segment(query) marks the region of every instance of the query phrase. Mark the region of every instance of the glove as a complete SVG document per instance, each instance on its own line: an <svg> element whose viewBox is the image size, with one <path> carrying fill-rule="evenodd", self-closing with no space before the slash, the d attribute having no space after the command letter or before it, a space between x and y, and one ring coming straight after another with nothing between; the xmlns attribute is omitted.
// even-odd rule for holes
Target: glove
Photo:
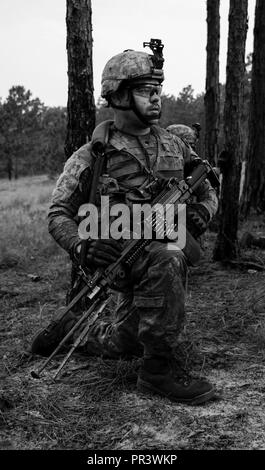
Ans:
<svg viewBox="0 0 265 470"><path fill-rule="evenodd" d="M210 215L208 211L204 205L200 203L195 203L187 205L186 218L186 225L188 230L194 238L197 238L205 232L210 221Z"/></svg>
<svg viewBox="0 0 265 470"><path fill-rule="evenodd" d="M87 249L86 260L88 267L92 266L96 268L105 268L116 261L120 257L122 249L121 243L119 240L109 239L100 239L88 241L88 245Z"/></svg>

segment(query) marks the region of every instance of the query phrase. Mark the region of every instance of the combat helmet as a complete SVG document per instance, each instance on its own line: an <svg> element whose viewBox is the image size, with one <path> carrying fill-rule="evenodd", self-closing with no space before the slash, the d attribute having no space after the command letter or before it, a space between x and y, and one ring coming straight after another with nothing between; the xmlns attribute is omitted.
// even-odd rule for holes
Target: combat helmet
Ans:
<svg viewBox="0 0 265 470"><path fill-rule="evenodd" d="M136 51L129 49L121 53L116 55L109 60L105 66L102 74L101 87L101 96L108 101L112 93L116 92L123 83L142 78L156 78L161 84L164 80L163 65L164 60L162 53L164 47L160 39L151 39L150 42L143 42L144 47L149 46L154 54L149 54L145 52Z"/></svg>
<svg viewBox="0 0 265 470"><path fill-rule="evenodd" d="M174 124L170 125L167 127L167 131L183 139L184 140L194 149L199 138L201 127L199 123L194 123L196 124L192 124L192 128L186 125L180 124Z"/></svg>

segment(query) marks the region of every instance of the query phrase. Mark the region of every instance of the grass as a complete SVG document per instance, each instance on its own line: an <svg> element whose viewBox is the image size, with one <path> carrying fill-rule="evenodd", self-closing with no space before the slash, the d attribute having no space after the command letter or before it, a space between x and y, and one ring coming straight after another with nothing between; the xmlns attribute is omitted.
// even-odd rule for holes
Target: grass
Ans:
<svg viewBox="0 0 265 470"><path fill-rule="evenodd" d="M48 233L47 228L47 212L49 205L52 190L54 186L54 182L48 180L46 176L30 177L13 182L0 181L0 201L1 225L2 229L0 233L0 264L6 267L18 264L25 264L34 256L50 255L58 252L58 248Z"/></svg>
<svg viewBox="0 0 265 470"><path fill-rule="evenodd" d="M199 375L206 376L215 383L221 398L206 406L190 408L183 405L175 405L163 398L141 394L136 391L136 381L140 360L128 361L112 361L99 358L86 358L76 354L68 363L57 381L52 378L63 357L57 356L47 368L41 380L32 379L30 372L41 364L41 358L31 356L28 352L34 332L41 326L47 325L57 310L64 305L70 277L70 265L68 257L54 243L47 232L46 215L54 183L42 176L22 179L12 183L0 181L1 250L0 255L0 317L1 359L2 363L0 401L0 448L5 449L187 449L264 449L265 408L264 403L265 335L265 298L264 289L265 273L253 270L233 269L211 261L211 252L215 239L215 233L208 233L203 242L203 257L201 265L191 270L187 296L187 323L177 356ZM264 221L260 217L241 226L241 230L264 231ZM257 249L245 251L245 256L259 259L259 263L265 265L265 252Z"/></svg>

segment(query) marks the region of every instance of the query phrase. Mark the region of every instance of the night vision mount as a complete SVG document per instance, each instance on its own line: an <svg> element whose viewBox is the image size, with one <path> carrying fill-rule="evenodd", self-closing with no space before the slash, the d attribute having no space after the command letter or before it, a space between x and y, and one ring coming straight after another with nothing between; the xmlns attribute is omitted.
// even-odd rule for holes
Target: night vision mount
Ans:
<svg viewBox="0 0 265 470"><path fill-rule="evenodd" d="M153 58L153 62L156 69L162 69L163 67L164 60L163 55L163 51L164 45L163 45L161 40L159 39L152 39L154 38L150 39L150 42L145 42L143 43L143 47L149 47L152 51L154 56Z"/></svg>

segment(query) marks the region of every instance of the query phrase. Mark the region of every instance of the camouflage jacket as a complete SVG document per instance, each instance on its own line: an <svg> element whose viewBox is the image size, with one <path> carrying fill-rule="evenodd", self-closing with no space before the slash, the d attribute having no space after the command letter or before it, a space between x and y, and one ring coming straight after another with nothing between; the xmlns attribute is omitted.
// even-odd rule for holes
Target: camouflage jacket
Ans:
<svg viewBox="0 0 265 470"><path fill-rule="evenodd" d="M107 148L106 166L97 188L96 205L100 200L100 195L109 195L113 203L122 201L128 203L135 201L141 193L142 202L150 200L147 186L153 177L161 177L167 179L174 177L181 180L193 159L197 156L193 151L183 140L161 128L157 126L152 126L150 134L137 137L124 133L114 128L110 132ZM75 152L66 162L63 172L60 176L52 195L52 201L48 215L49 231L59 245L72 255L76 246L80 241L78 234L78 222L77 215L80 206L88 201L92 179L92 171L95 157L91 151L92 145L88 143ZM207 180L199 188L196 193L197 202L201 202L208 210L211 218L216 212L218 205L217 197L215 191Z"/></svg>

